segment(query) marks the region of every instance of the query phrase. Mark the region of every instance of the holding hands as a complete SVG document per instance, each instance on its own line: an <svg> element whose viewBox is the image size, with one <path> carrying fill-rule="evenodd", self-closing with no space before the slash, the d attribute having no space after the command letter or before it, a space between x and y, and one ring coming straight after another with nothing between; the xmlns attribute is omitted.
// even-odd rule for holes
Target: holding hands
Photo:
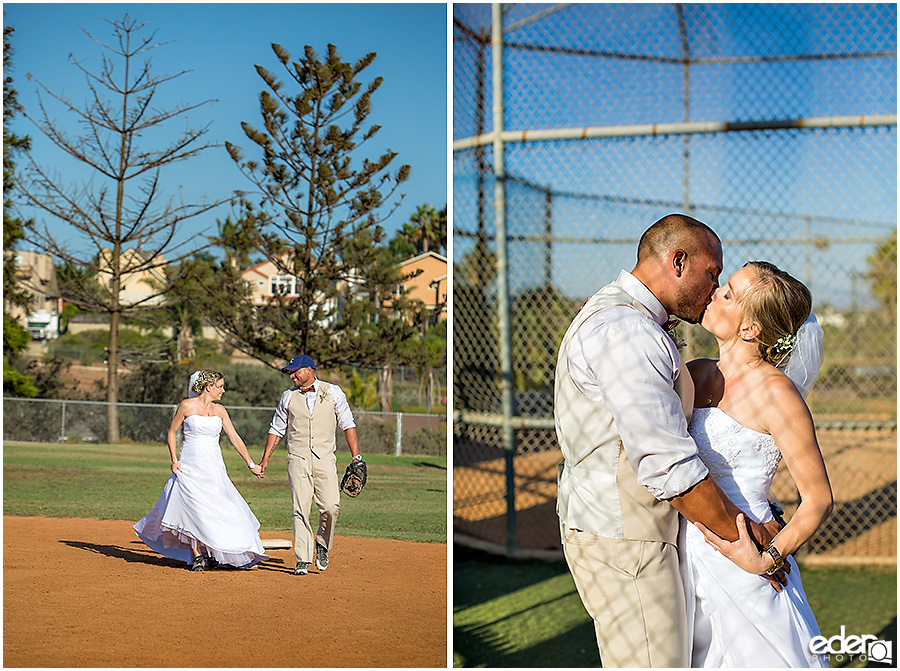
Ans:
<svg viewBox="0 0 900 671"><path fill-rule="evenodd" d="M264 470L262 466L255 463L251 461L247 465L251 472L256 475L258 479L262 479L264 476Z"/></svg>

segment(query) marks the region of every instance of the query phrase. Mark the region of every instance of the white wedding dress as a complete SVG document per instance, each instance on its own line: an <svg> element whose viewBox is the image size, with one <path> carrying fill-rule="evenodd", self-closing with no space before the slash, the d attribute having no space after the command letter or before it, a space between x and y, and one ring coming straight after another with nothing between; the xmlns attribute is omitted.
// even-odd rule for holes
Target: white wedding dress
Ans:
<svg viewBox="0 0 900 671"><path fill-rule="evenodd" d="M764 578L742 570L709 545L696 527L682 519L679 550L688 614L689 635L692 640L691 667L827 667L826 657L809 653L809 641L820 633L802 586L798 567L791 557L788 584L782 592L776 592ZM712 477L734 503L758 523L773 520L766 496L782 456L771 436L748 429L717 408L694 408L689 430Z"/></svg>
<svg viewBox="0 0 900 671"><path fill-rule="evenodd" d="M219 443L222 421L218 416L191 415L185 418L183 425L184 438L179 457L180 473L171 475L153 509L133 526L137 535L153 550L167 557L191 563L192 559L190 550L192 539L202 545L201 554L214 558L221 564L246 569L269 558L264 553L258 531L260 524L227 475Z"/></svg>

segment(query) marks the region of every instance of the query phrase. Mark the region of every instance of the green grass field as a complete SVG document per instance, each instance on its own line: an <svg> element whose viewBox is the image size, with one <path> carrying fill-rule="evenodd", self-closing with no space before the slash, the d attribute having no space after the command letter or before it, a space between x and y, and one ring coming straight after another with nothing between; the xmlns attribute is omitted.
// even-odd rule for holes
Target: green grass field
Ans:
<svg viewBox="0 0 900 671"><path fill-rule="evenodd" d="M455 545L454 550L453 639L454 667L597 667L598 656L592 622L583 608L565 562L510 561ZM801 568L804 587L824 636L838 635L843 624L847 635L871 634L893 642L895 664L897 659L897 572L895 567L806 567ZM831 659L832 667L865 667L858 661ZM885 664L869 663L873 667L885 668Z"/></svg>
<svg viewBox="0 0 900 671"><path fill-rule="evenodd" d="M163 445L28 444L5 443L3 454L3 493L4 515L95 518L137 521L154 505L170 472L168 449ZM446 457L365 455L369 479L363 494L357 499L341 496L341 511L337 529L339 535L444 543L447 538L447 463ZM263 530L291 532L291 501L283 448L278 450L270 461L265 479L259 480L249 472L243 461L231 447L222 449L230 477L259 520ZM338 453L338 470L341 475L349 460L349 453Z"/></svg>

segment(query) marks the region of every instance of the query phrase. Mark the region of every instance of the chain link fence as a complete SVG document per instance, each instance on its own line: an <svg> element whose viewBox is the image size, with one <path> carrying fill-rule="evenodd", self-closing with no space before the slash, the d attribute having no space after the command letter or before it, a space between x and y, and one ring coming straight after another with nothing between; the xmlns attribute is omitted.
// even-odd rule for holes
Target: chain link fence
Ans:
<svg viewBox="0 0 900 671"><path fill-rule="evenodd" d="M453 132L454 394L454 539L508 554L560 556L555 503L557 463L561 460L552 421L553 379L558 343L587 297L635 264L638 237L665 213L685 212L712 226L724 243L724 279L750 260L769 260L806 283L814 295L814 309L826 333L826 361L809 400L835 493L835 513L807 546L808 560L857 557L896 560L896 106L896 4L521 4L497 6L503 24L494 36L491 4L458 4L454 6ZM715 341L699 327L678 328L687 345L685 357L716 356ZM772 488L790 513L800 500L783 466Z"/></svg>
<svg viewBox="0 0 900 671"><path fill-rule="evenodd" d="M107 443L107 402L3 398L3 434L5 442L72 442ZM447 426L445 416L407 413L358 412L354 413L361 452L365 454L378 454L447 456ZM118 403L121 441L136 443L166 443L168 430L177 405ZM275 407L238 407L226 406L235 428L248 447L264 447ZM349 452L343 432L336 430L337 450Z"/></svg>

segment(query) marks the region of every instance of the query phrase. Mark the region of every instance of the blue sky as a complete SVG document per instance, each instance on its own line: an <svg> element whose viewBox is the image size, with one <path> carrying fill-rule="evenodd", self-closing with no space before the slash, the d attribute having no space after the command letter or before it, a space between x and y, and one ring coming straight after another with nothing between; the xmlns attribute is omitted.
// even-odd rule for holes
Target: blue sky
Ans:
<svg viewBox="0 0 900 671"><path fill-rule="evenodd" d="M868 257L897 227L896 125L882 128L709 134L688 137L689 170L684 178L685 137L673 136L507 143L505 158L506 175L535 185L531 190L507 181L507 223L509 236L529 236L531 241L512 241L509 251L510 284L513 294L545 282L544 269L548 208L554 242L551 281L565 296L582 299L634 264L638 236L660 216L684 209L685 180L694 214L718 232L724 242L725 277L753 258L769 260L809 283L817 299L845 306L856 300L853 277L868 270ZM689 120L702 122L749 121L897 114L896 5L806 3L798 4L689 3L682 5L691 58L706 60L690 68ZM513 45L505 49L504 127L515 131L669 123L685 120L683 67L675 62L545 52L525 47L544 44L603 53L679 58L682 50L675 5L654 3L572 4L541 14L539 5L505 5L506 40ZM493 127L490 46L476 45L461 28L454 29L454 140L470 137ZM459 262L475 242L460 233L474 233L482 222L493 235L493 181L479 181L476 152L465 149L454 154L454 262ZM456 4L453 15L471 31L483 35L491 23L489 5ZM485 129L478 130L478 56L485 55L483 114ZM730 62L746 55L779 56L768 63ZM809 238L842 240L828 245L801 242ZM479 211L478 188L483 186L487 205ZM780 58L800 53L824 57L807 59Z"/></svg>
<svg viewBox="0 0 900 671"><path fill-rule="evenodd" d="M242 120L261 127L257 96L265 86L253 66L260 64L283 80L284 69L274 56L270 44L279 43L296 58L309 44L322 56L330 43L335 44L344 60L353 62L372 50L379 55L361 75L365 83L380 75L385 81L373 97L373 110L367 121L383 126L363 154L374 159L388 148L398 153L391 168L407 163L412 166L411 176L400 191L407 194L399 210L383 224L391 236L425 202L440 210L447 202L447 9L444 3L405 4L233 3L185 4L8 3L4 3L4 25L13 26L14 57L12 73L21 105L36 114L35 82L26 79L28 72L56 93L64 93L78 103L88 99L84 77L69 59L70 52L93 72L99 71L101 49L80 28L109 43L112 28L105 22L122 18L126 12L156 32L156 41L170 43L153 50L151 72L157 75L191 71L160 88L159 108L216 98L216 104L203 106L188 117L191 129L211 123L207 139L214 143L232 142L244 148L246 157L256 156L240 126ZM228 196L233 190L253 188L222 148L213 148L194 158L163 170L165 194L191 202ZM82 180L87 175L81 165L71 163L21 115L14 120L13 131L33 137L33 155L39 164L58 170L63 184ZM227 206L184 223L180 239L215 231L215 222L233 211ZM72 116L53 106L53 118L72 129ZM185 128L182 120L170 124L173 134Z"/></svg>

